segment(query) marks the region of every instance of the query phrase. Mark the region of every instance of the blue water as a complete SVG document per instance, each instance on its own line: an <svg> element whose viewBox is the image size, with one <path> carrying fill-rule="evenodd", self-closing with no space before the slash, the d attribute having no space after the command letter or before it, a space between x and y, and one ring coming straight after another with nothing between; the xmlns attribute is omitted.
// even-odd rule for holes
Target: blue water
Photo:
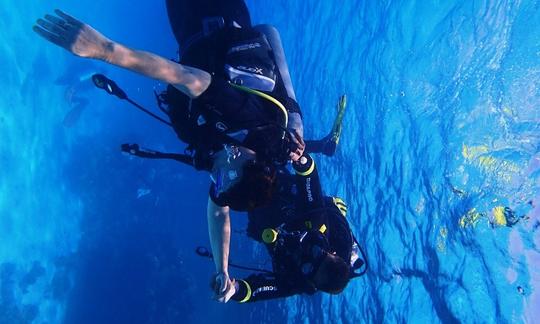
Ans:
<svg viewBox="0 0 540 324"><path fill-rule="evenodd" d="M30 29L35 19L56 8L49 4L0 0L0 177L0 323L202 323L211 321L280 323L467 322L537 322L540 308L540 178L540 1L289 1L247 1L255 23L272 23L280 30L298 100L304 112L306 137L323 137L331 126L338 97L345 92L349 100L342 140L336 158L318 158L325 193L342 196L349 206L349 219L358 238L367 250L371 268L367 275L353 281L342 295L297 296L288 299L248 305L221 305L212 301L208 284L213 265L192 252L197 245L208 245L205 212L208 176L172 162L131 159L119 153L119 144L132 141L162 150L183 150L172 132L126 105L84 85L86 76L93 71L105 72L125 88L131 97L151 108L154 104L152 91L165 85L95 62L84 62L39 39ZM101 0L77 4L64 0L54 4L122 43L173 58L176 50L163 2L117 1L111 4ZM249 241L241 231L245 226L245 215L234 215L231 260L262 267L270 267L262 248ZM525 218L513 227L489 225L495 207L506 206ZM91 100L89 105L66 116L77 105L73 95ZM66 85L56 81L64 75ZM233 276L247 275L235 270Z"/></svg>

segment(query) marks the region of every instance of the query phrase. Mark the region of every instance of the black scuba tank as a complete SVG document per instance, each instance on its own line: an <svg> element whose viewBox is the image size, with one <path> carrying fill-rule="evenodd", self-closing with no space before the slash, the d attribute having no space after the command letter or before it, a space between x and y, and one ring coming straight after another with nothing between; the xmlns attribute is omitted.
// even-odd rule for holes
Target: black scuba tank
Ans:
<svg viewBox="0 0 540 324"><path fill-rule="evenodd" d="M167 0L166 3L169 20L172 29L179 46L181 55L186 52L189 47L199 39L209 35L214 31L224 26L251 27L251 20L249 12L244 0Z"/></svg>

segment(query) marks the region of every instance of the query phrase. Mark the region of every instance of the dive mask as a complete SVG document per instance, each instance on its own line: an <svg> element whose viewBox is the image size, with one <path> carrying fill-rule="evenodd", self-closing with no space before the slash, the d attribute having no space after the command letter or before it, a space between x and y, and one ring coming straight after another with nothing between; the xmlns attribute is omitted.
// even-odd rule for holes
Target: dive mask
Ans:
<svg viewBox="0 0 540 324"><path fill-rule="evenodd" d="M250 160L249 154L243 154L239 147L232 145L224 145L224 149L226 156L226 162L224 166L221 166L212 171L210 176L214 186L215 191L217 198L221 194L226 191L242 176L242 172L245 162Z"/></svg>
<svg viewBox="0 0 540 324"><path fill-rule="evenodd" d="M318 231L311 231L306 233L301 237L300 241L303 247L304 253L303 261L304 261L301 265L301 270L304 275L308 278L313 278L313 277L328 254L328 242L326 238L323 234Z"/></svg>
<svg viewBox="0 0 540 324"><path fill-rule="evenodd" d="M312 279L320 267L326 256L329 253L320 247L317 244L311 247L309 259L301 265L301 271L307 278Z"/></svg>

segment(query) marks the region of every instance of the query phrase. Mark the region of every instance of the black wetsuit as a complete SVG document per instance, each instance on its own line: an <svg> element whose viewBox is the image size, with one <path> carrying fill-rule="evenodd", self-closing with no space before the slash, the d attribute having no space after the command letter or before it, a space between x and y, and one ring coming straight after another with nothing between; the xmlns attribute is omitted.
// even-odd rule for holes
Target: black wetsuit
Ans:
<svg viewBox="0 0 540 324"><path fill-rule="evenodd" d="M190 45L202 37L204 32L202 20L215 17L223 17L225 24L230 24L234 22L241 27L251 27L251 19L248 9L243 0L166 0L166 5L170 24L175 37L180 47L180 53L184 52Z"/></svg>
<svg viewBox="0 0 540 324"><path fill-rule="evenodd" d="M248 236L262 243L261 233L267 228L279 228L280 232L275 243L266 244L273 263L273 274L254 274L239 281L239 289L231 299L241 302L250 302L289 296L303 293L312 294L317 291L300 268L299 262L302 254L299 239L306 232L321 231L328 242L329 249L345 260L350 260L353 240L347 220L335 204L333 198L323 196L318 174L312 159L308 157L308 163L302 166L295 165L296 174L294 177L285 173L281 174L280 188L279 193L275 195L269 207L261 208L249 213Z"/></svg>

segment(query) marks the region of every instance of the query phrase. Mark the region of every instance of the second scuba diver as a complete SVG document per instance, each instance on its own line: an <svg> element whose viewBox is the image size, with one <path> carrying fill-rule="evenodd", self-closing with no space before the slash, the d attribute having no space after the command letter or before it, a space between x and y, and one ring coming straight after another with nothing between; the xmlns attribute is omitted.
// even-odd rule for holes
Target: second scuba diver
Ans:
<svg viewBox="0 0 540 324"><path fill-rule="evenodd" d="M315 163L309 154L305 154L293 164L295 176L290 175L286 169L279 172L279 187L269 207L259 208L249 212L247 235L259 242L264 243L272 260L273 271L254 274L240 280L233 280L230 289L224 292L215 289L216 299L221 302L226 302L230 299L240 302L250 302L290 296L296 294L312 294L318 291L337 294L343 291L350 279L361 275L367 271L367 260L350 228L346 217L347 207L341 199L324 196L321 187ZM362 273L354 272L363 267ZM214 259L217 264L221 261Z"/></svg>

